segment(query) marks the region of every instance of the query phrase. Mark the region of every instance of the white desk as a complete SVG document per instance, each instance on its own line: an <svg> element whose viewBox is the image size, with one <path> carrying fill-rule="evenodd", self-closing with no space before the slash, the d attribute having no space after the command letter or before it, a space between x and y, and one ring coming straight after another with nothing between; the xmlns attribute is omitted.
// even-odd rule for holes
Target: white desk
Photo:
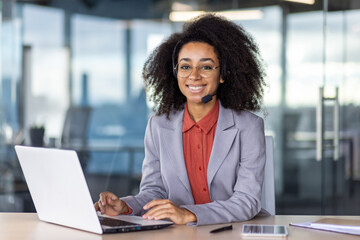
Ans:
<svg viewBox="0 0 360 240"><path fill-rule="evenodd" d="M226 231L210 235L209 230L229 224L211 225L198 227L184 226L179 226L175 225L164 229L138 232L100 235L73 229L39 221L35 213L0 213L0 240L21 240L25 239L30 240L55 240L59 239L64 240L68 239L85 240L118 239L137 240L193 240L197 239L204 240L210 239L233 240L237 240L241 239L241 226L246 222L238 223L232 223L233 227L232 231ZM288 226L290 222L297 222L314 221L325 216L282 216L278 216L262 217L258 217L245 223L249 223L286 225L290 234L287 239L296 240L294 239L302 240L325 239L327 240L338 239L344 240L359 239L359 236L336 233ZM356 219L360 221L360 217L336 216L336 218L347 219Z"/></svg>

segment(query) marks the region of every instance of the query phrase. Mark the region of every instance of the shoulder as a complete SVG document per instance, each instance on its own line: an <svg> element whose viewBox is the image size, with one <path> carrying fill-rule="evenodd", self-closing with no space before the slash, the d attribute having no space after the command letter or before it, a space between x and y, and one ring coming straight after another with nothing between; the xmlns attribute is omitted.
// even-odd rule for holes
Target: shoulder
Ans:
<svg viewBox="0 0 360 240"><path fill-rule="evenodd" d="M176 126L182 123L184 110L180 110L170 113L169 117L166 116L166 114L156 115L151 116L148 121L148 126L150 125L151 127L156 128L166 128L173 129L175 125Z"/></svg>
<svg viewBox="0 0 360 240"><path fill-rule="evenodd" d="M237 111L233 110L229 108L225 108L221 105L220 104L219 120L222 124L224 122L231 125L233 123L235 126L240 127L248 127L258 122L258 123L263 124L263 119L259 116L251 112L245 110Z"/></svg>
<svg viewBox="0 0 360 240"><path fill-rule="evenodd" d="M251 148L255 148L255 146L259 143L262 147L265 143L264 136L265 138L264 119L259 116L251 112L243 110L239 111L229 110L232 112L233 116L233 126L230 128L234 128L238 130L239 134L239 138L245 141L253 147Z"/></svg>
<svg viewBox="0 0 360 240"><path fill-rule="evenodd" d="M242 122L242 123L246 122L250 123L263 122L263 119L259 116L251 112L245 110L237 111L232 110L233 112L235 124L236 123Z"/></svg>
<svg viewBox="0 0 360 240"><path fill-rule="evenodd" d="M234 111L234 120L235 126L243 132L243 133L254 134L254 132L258 132L264 134L264 120L260 117L255 114L248 111L243 110L239 112Z"/></svg>

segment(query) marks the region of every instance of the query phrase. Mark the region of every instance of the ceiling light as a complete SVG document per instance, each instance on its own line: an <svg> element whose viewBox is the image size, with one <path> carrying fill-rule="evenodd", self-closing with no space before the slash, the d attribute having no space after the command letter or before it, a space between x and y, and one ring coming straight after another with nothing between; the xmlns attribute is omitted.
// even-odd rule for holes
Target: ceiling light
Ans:
<svg viewBox="0 0 360 240"><path fill-rule="evenodd" d="M294 2L306 4L313 5L315 2L315 0L286 0L284 1Z"/></svg>
<svg viewBox="0 0 360 240"><path fill-rule="evenodd" d="M169 18L171 21L176 22L183 22L191 19L205 13L204 11L174 11L170 13Z"/></svg>
<svg viewBox="0 0 360 240"><path fill-rule="evenodd" d="M263 16L263 12L260 10L228 10L230 11L225 11L217 12L216 14L220 15L234 21L239 20L250 20L261 19Z"/></svg>
<svg viewBox="0 0 360 240"><path fill-rule="evenodd" d="M236 21L241 20L248 20L261 19L263 16L263 12L260 10L231 10L227 11L213 12L209 12L207 13L211 13L222 16L230 20ZM174 22L184 22L203 14L207 12L204 11L174 11L169 14L169 19Z"/></svg>

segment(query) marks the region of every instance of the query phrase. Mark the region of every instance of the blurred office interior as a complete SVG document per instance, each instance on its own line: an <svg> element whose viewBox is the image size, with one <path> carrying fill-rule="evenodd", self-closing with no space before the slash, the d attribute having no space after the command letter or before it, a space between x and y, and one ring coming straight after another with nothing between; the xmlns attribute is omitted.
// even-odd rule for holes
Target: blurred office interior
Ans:
<svg viewBox="0 0 360 240"><path fill-rule="evenodd" d="M147 100L141 75L143 65L149 53L170 34L181 29L184 20L175 17L186 17L186 11L223 12L236 23L241 25L257 40L266 68L268 86L265 90L264 110L256 113L265 118L266 135L274 136L275 146L274 151L276 198L276 214L299 214L360 215L360 113L360 1L350 0L188 0L0 0L1 17L0 36L0 211L35 211L13 147L16 144L72 149L77 150L94 202L100 192L110 190L121 196L137 193L141 173L141 165L144 157L143 138L148 117L153 114L152 103Z"/></svg>

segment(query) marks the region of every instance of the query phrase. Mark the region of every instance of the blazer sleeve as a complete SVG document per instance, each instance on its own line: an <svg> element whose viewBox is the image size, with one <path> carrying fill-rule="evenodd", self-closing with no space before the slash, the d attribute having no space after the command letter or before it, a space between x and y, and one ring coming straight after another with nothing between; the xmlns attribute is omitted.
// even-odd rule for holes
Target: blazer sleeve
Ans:
<svg viewBox="0 0 360 240"><path fill-rule="evenodd" d="M150 201L156 199L163 199L167 198L167 194L162 180L161 173L160 164L159 153L158 149L154 140L154 134L160 130L154 123L154 116L149 119L147 126L144 139L145 149L145 158L143 162L142 171L142 178L140 186L140 192L135 196L129 196L121 198L132 210L132 215L143 215L146 211L142 209L144 205Z"/></svg>
<svg viewBox="0 0 360 240"><path fill-rule="evenodd" d="M210 203L198 205L183 205L182 207L187 209L195 214L197 218L197 222L191 224L198 225L215 224L228 222L241 221L245 221L251 219L259 213L261 209L261 189L263 181L265 161L265 146L264 123L262 119L258 117L255 122L245 134L240 134L236 141L240 141L240 144L233 144L232 148L240 146L239 167L236 174L236 180L233 189L233 194L227 200L212 200ZM227 176L220 176L224 178ZM212 189L211 190L216 191L216 189Z"/></svg>

